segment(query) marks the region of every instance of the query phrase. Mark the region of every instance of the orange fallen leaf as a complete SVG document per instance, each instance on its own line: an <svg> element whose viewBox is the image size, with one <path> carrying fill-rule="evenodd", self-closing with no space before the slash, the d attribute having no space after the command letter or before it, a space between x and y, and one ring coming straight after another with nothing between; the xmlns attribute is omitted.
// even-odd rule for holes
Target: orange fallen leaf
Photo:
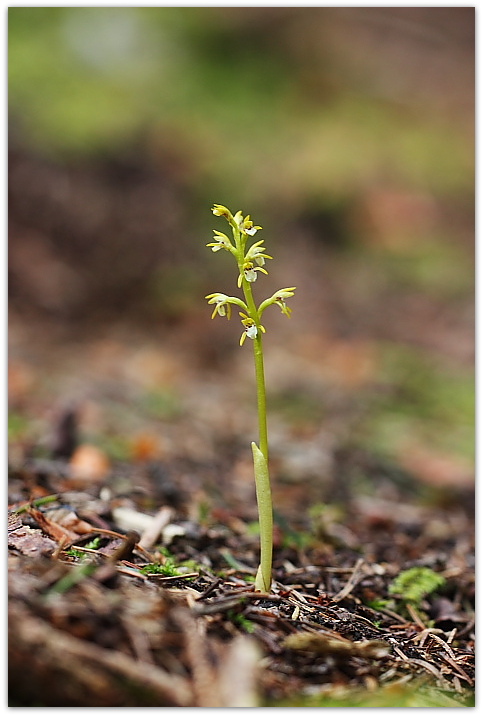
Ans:
<svg viewBox="0 0 483 716"><path fill-rule="evenodd" d="M110 464L108 459L104 452L95 446L87 444L82 444L76 449L69 462L70 470L70 477L69 482L81 487L91 483L100 483L108 476L110 469Z"/></svg>
<svg viewBox="0 0 483 716"><path fill-rule="evenodd" d="M154 459L159 456L160 450L159 440L155 436L145 433L144 433L135 437L132 443L132 456L134 460L142 462Z"/></svg>

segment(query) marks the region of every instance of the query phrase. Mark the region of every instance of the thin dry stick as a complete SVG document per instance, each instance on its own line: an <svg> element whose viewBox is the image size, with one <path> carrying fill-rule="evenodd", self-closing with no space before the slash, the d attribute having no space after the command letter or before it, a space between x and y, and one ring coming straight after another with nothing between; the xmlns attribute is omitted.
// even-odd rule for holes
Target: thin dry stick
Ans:
<svg viewBox="0 0 483 716"><path fill-rule="evenodd" d="M355 587L363 575L361 573L361 569L364 563L364 559L360 558L356 563L353 569L353 571L348 581L344 587L332 598L332 601L336 602L340 601L349 595Z"/></svg>
<svg viewBox="0 0 483 716"><path fill-rule="evenodd" d="M420 617L416 611L412 606L411 604L406 604L405 606L413 621L421 630L425 630L426 628L425 624L422 621Z"/></svg>
<svg viewBox="0 0 483 716"><path fill-rule="evenodd" d="M420 666L425 669L436 677L440 681L444 681L444 677L442 673L432 664L428 662L421 659L407 659L407 663L411 665L415 665Z"/></svg>
<svg viewBox="0 0 483 716"><path fill-rule="evenodd" d="M448 634L447 641L448 645L450 645L454 639L455 635L456 635L457 629L455 626L452 631Z"/></svg>
<svg viewBox="0 0 483 716"><path fill-rule="evenodd" d="M459 665L455 660L455 659L450 657L446 655L442 655L442 659L447 663L452 666L453 669L457 671L459 676L464 680L471 684L475 683L474 682Z"/></svg>

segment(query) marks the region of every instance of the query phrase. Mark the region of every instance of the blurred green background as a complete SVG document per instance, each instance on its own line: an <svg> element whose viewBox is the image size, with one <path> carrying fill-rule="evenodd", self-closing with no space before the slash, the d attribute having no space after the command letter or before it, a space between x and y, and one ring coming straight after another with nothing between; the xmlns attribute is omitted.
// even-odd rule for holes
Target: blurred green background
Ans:
<svg viewBox="0 0 483 716"><path fill-rule="evenodd" d="M471 480L473 453L474 77L474 7L307 8L186 8L10 7L9 12L9 281L13 362L37 336L61 335L64 342L100 334L109 326L129 325L189 350L199 371L219 370L225 356L238 356L236 327L211 319L203 295L216 290L234 292L230 264L205 248L213 228L224 229L209 211L214 202L245 211L263 226L267 249L276 257L263 289L298 285L292 321L271 317L273 356L268 355L273 410L301 433L352 406L342 441L404 462L405 467L430 481L450 483ZM19 410L13 410L13 425L19 425Z"/></svg>

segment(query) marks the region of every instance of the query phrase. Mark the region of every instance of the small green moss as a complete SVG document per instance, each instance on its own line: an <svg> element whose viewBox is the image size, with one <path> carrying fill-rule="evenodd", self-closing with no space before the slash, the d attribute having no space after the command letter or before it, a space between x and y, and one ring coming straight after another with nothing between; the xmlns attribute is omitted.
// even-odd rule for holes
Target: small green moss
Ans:
<svg viewBox="0 0 483 716"><path fill-rule="evenodd" d="M230 610L226 613L228 618L232 623L241 628L248 633L253 633L255 628L255 624L242 614Z"/></svg>
<svg viewBox="0 0 483 716"><path fill-rule="evenodd" d="M383 609L389 607L389 609L392 602L393 604L392 600L384 599L377 599L366 602L367 606L376 611L379 611Z"/></svg>
<svg viewBox="0 0 483 716"><path fill-rule="evenodd" d="M144 575L153 574L158 574L164 576L181 576L182 573L180 571L175 565L171 559L167 558L163 564L155 563L148 564L143 566L140 570Z"/></svg>
<svg viewBox="0 0 483 716"><path fill-rule="evenodd" d="M171 552L166 546L162 545L158 546L157 547L157 551L166 558L171 560L174 561L174 556Z"/></svg>
<svg viewBox="0 0 483 716"><path fill-rule="evenodd" d="M446 581L441 575L426 567L414 567L400 573L393 581L390 585L388 590L390 594L396 595L406 602L418 606L423 598L443 585Z"/></svg>
<svg viewBox="0 0 483 716"><path fill-rule="evenodd" d="M101 537L97 536L99 537L96 537L85 545L85 548L90 549L96 550L100 547L101 543Z"/></svg>
<svg viewBox="0 0 483 716"><path fill-rule="evenodd" d="M91 555L75 548L76 547L72 547L65 552L66 555L74 558L81 561L88 559L89 560L91 559ZM101 541L101 537L95 537L94 539L84 545L86 549L96 550L100 547Z"/></svg>
<svg viewBox="0 0 483 716"><path fill-rule="evenodd" d="M204 569L203 565L199 563L192 559L188 559L183 561L179 563L179 566L193 572L200 572Z"/></svg>

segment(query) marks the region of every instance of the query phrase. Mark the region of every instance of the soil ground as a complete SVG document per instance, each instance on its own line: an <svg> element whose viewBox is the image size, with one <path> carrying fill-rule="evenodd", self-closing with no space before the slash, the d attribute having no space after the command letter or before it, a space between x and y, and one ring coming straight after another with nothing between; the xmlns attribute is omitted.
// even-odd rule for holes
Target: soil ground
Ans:
<svg viewBox="0 0 483 716"><path fill-rule="evenodd" d="M311 420L295 420L287 445L286 426L273 415L272 474L275 510L275 543L272 591L266 596L252 590L258 557L257 512L247 438L256 424L250 397L238 387L252 378L243 359L234 363L231 381L217 368L189 370L193 359L181 334L172 333L169 349L160 342L132 344L132 334L116 332L89 341L46 343L13 321L11 327L11 405L28 417L28 427L11 442L9 485L9 648L10 701L13 706L466 706L474 704L474 623L473 492L471 481L455 486L416 479L406 469L379 461L368 451L339 442L330 445ZM347 424L349 410L334 399L332 421ZM408 588L394 588L397 576L416 568ZM154 385L170 385L173 391L155 392ZM67 405L61 400L67 395L77 399Z"/></svg>

